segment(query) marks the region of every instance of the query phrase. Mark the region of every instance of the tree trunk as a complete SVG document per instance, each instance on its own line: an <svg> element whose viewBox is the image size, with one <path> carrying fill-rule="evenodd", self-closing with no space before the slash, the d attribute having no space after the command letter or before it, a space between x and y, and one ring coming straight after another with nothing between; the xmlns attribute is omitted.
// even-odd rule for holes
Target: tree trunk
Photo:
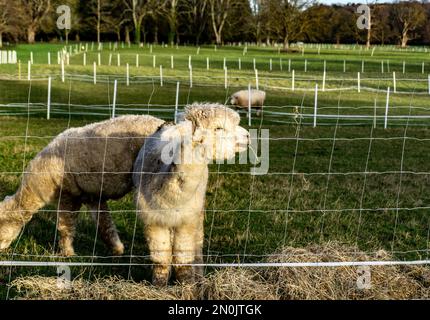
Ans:
<svg viewBox="0 0 430 320"><path fill-rule="evenodd" d="M29 44L31 44L35 43L35 33L36 35L35 29L31 26L29 26L27 30L27 39Z"/></svg>
<svg viewBox="0 0 430 320"><path fill-rule="evenodd" d="M100 1L102 0L98 0L97 3L97 42L100 43L101 41L101 9L101 5Z"/></svg>
<svg viewBox="0 0 430 320"><path fill-rule="evenodd" d="M4 47L3 46L3 33L0 32L0 48Z"/></svg>
<svg viewBox="0 0 430 320"><path fill-rule="evenodd" d="M289 48L289 38L287 35L284 39L284 50L288 50Z"/></svg>
<svg viewBox="0 0 430 320"><path fill-rule="evenodd" d="M121 42L121 30L120 29L121 28L117 29L116 33L117 37L117 41L120 42Z"/></svg>
<svg viewBox="0 0 430 320"><path fill-rule="evenodd" d="M371 29L369 24L369 29L367 31L367 37L366 44L366 48L369 49L371 45Z"/></svg>
<svg viewBox="0 0 430 320"><path fill-rule="evenodd" d="M220 33L217 33L215 34L216 38L216 44L221 45L222 41L222 38Z"/></svg>
<svg viewBox="0 0 430 320"><path fill-rule="evenodd" d="M405 31L402 33L401 46L402 48L406 48L407 47L407 43L409 39L408 38L407 31Z"/></svg>
<svg viewBox="0 0 430 320"><path fill-rule="evenodd" d="M158 27L159 26L155 25L154 30L154 43L157 44L158 44Z"/></svg>
<svg viewBox="0 0 430 320"><path fill-rule="evenodd" d="M136 44L140 44L141 40L141 26L140 24L136 24L135 27L135 36L134 40Z"/></svg>
<svg viewBox="0 0 430 320"><path fill-rule="evenodd" d="M125 28L125 42L128 44L130 44L131 40L130 39L130 33L129 28L127 25Z"/></svg>

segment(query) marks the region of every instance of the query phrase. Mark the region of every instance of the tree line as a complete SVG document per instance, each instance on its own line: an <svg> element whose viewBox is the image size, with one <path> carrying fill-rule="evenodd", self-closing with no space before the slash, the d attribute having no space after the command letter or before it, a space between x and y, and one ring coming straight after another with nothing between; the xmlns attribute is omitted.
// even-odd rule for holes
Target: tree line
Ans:
<svg viewBox="0 0 430 320"><path fill-rule="evenodd" d="M326 5L310 0L85 0L0 0L0 47L4 41L13 42L25 41L32 44L36 41L50 42L75 40L80 41L119 41L140 43L145 42L162 43L194 44L211 43L252 42L260 44L282 43L285 49L289 49L290 43L298 41L320 43L362 43L368 46L372 44L396 44L404 47L410 44L430 44L430 2L400 1L392 3L374 3L368 5L370 10L364 17L366 28L358 28L357 19L363 19L357 11L358 4L352 3L345 5ZM57 25L58 13L57 8L62 5L69 6L71 15L71 29L60 30Z"/></svg>

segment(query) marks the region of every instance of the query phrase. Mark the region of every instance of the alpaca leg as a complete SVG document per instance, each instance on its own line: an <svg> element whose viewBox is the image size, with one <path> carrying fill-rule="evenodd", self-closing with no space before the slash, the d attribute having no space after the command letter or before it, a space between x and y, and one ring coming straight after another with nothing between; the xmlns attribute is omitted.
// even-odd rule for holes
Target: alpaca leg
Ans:
<svg viewBox="0 0 430 320"><path fill-rule="evenodd" d="M193 264L195 259L196 245L195 239L198 227L198 223L194 222L195 223L183 225L175 229L174 238L173 254L174 264ZM192 266L175 266L175 271L176 277L179 282L194 282L194 274Z"/></svg>
<svg viewBox="0 0 430 320"><path fill-rule="evenodd" d="M172 252L171 233L168 228L158 226L150 225L145 227L145 232L150 252L151 259L154 264L153 269L153 284L159 286L163 286L167 285L169 279L170 271L172 260Z"/></svg>
<svg viewBox="0 0 430 320"><path fill-rule="evenodd" d="M98 227L98 232L100 232L101 237L104 242L112 251L113 255L122 255L124 252L124 246L120 239L118 234L117 229L108 208L107 203L104 201L99 204L95 203L88 204L88 206L91 211L92 216L95 222Z"/></svg>
<svg viewBox="0 0 430 320"><path fill-rule="evenodd" d="M195 257L194 262L197 264L203 264L203 255L204 233L204 210L202 210L199 216L198 224L195 235ZM202 266L196 266L195 268L194 266L195 273L197 277L203 277L204 273L204 267Z"/></svg>
<svg viewBox="0 0 430 320"><path fill-rule="evenodd" d="M61 254L65 256L71 256L75 255L73 243L76 232L77 219L81 205L81 203L75 201L71 198L65 197L63 195L59 205L59 210L58 214L59 218L58 223L58 230L60 235L59 246Z"/></svg>

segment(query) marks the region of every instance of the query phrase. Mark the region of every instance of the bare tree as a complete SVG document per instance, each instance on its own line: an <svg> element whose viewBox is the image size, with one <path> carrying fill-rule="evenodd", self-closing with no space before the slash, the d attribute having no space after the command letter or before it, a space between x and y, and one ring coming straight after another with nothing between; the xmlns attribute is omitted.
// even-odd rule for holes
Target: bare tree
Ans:
<svg viewBox="0 0 430 320"><path fill-rule="evenodd" d="M178 25L178 14L179 16L178 8L180 0L168 0L167 5L164 9L164 15L166 18L169 25L168 42L168 43L172 43L175 39L176 36L176 41L179 42Z"/></svg>
<svg viewBox="0 0 430 320"><path fill-rule="evenodd" d="M268 26L271 32L284 42L284 49L289 49L290 40L297 40L302 35L303 35L306 29L312 23L308 19L304 19L304 10L314 2L311 0L267 0L267 10L270 10L268 15L270 20Z"/></svg>
<svg viewBox="0 0 430 320"><path fill-rule="evenodd" d="M400 33L401 45L402 49L406 47L409 40L414 38L411 33L414 31L424 23L426 19L426 14L423 7L420 3L416 2L402 2L394 3L393 11L394 17L397 23Z"/></svg>
<svg viewBox="0 0 430 320"><path fill-rule="evenodd" d="M50 10L51 6L51 0L18 0L16 4L21 12L22 19L24 19L23 23L26 25L27 37L28 43L34 43L35 39L36 33L39 29L43 20L48 14Z"/></svg>
<svg viewBox="0 0 430 320"><path fill-rule="evenodd" d="M0 0L0 49L3 45L3 35L8 34L12 36L12 37L16 39L20 33L20 17L18 16L19 12L16 9L15 3L8 0Z"/></svg>
<svg viewBox="0 0 430 320"><path fill-rule="evenodd" d="M131 15L131 19L134 25L135 30L135 37L134 39L136 43L141 43L142 25L143 21L146 17L155 15L156 11L160 10L165 4L163 1L153 0L124 0L124 4L126 8L126 12Z"/></svg>
<svg viewBox="0 0 430 320"><path fill-rule="evenodd" d="M222 44L222 35L227 19L232 7L234 0L209 0L210 10L211 21L217 44Z"/></svg>
<svg viewBox="0 0 430 320"><path fill-rule="evenodd" d="M208 11L208 0L181 0L180 5L180 15L184 22L182 25L187 29L188 33L194 35L196 40L196 44L200 44L200 39L207 25Z"/></svg>

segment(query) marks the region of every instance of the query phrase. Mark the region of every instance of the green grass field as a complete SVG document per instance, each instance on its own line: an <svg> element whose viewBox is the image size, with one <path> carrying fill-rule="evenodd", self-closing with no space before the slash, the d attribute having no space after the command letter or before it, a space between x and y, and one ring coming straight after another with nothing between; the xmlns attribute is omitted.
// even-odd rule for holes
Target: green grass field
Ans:
<svg viewBox="0 0 430 320"><path fill-rule="evenodd" d="M270 167L267 175L250 176L250 165L211 165L207 201L205 253L209 262L258 262L284 244L299 247L314 243L335 241L358 246L362 251L392 250L397 259L427 259L429 246L430 164L427 156L430 152L428 76L430 72L430 55L422 49L405 51L379 47L374 52L346 47L342 49L329 49L306 48L305 53L285 54L274 48L250 48L244 56L242 47L202 47L198 56L196 47L169 48L154 45L152 55L149 48L120 48L113 53L112 66L108 66L110 52L106 43L101 55L101 66L97 68L97 85L93 84L93 62L98 60L96 49L87 53L87 66L83 66L83 52L74 53L66 70L66 78L63 84L56 55L61 46L43 44L34 46L20 45L16 47L22 65L0 65L0 199L15 192L24 166L56 135L69 127L79 126L110 117L112 110L113 82L119 80L116 114L150 114L172 121L175 101L176 82L180 82L179 106L196 101L226 102L233 91L255 85L254 58L259 72L259 87L267 91L266 109L262 118L252 117L251 128L270 129ZM94 249L95 227L88 214L83 212L75 247L79 257L67 259L55 257L56 214L54 205L34 217L13 247L0 255L1 260L145 263L147 252L141 225L134 230L135 216L131 194L123 199L109 203L121 236L126 246L126 257L110 259L109 253L98 238ZM149 267L116 267L72 267L72 276L88 278L113 274L136 280L149 279ZM1 267L0 272L0 298L13 297L14 291L8 292L8 281L22 275L55 275L56 268ZM326 90L318 93L317 128L312 127L314 111L314 87L317 82L321 90L324 59L327 71ZM393 88L393 70L397 79L397 92L389 97L388 128L384 129L387 87ZM47 76L53 76L51 118L46 120ZM33 51L32 82L27 81L27 63ZM192 55L193 87L189 86L188 58ZM361 72L363 59L366 65L361 76L361 93L357 89L357 72ZM289 59L295 72L295 90L291 91L293 73L288 71ZM228 88L224 87L224 56L228 70ZM125 83L126 63L130 64L130 86ZM159 64L163 65L164 86L160 87ZM242 112L242 125L247 126L246 114ZM117 53L121 53L121 66L117 66ZM51 52L51 65L47 64L47 52ZM210 70L205 69L207 56L210 60ZM173 54L175 67L171 70L170 59ZM152 65L153 55L157 56L155 69ZM130 247L135 233L133 253ZM139 53L139 68L135 65ZM304 73L304 59L308 67ZM347 68L343 73L343 60ZM385 69L381 72L381 59ZM238 70L239 57L242 69Z"/></svg>

